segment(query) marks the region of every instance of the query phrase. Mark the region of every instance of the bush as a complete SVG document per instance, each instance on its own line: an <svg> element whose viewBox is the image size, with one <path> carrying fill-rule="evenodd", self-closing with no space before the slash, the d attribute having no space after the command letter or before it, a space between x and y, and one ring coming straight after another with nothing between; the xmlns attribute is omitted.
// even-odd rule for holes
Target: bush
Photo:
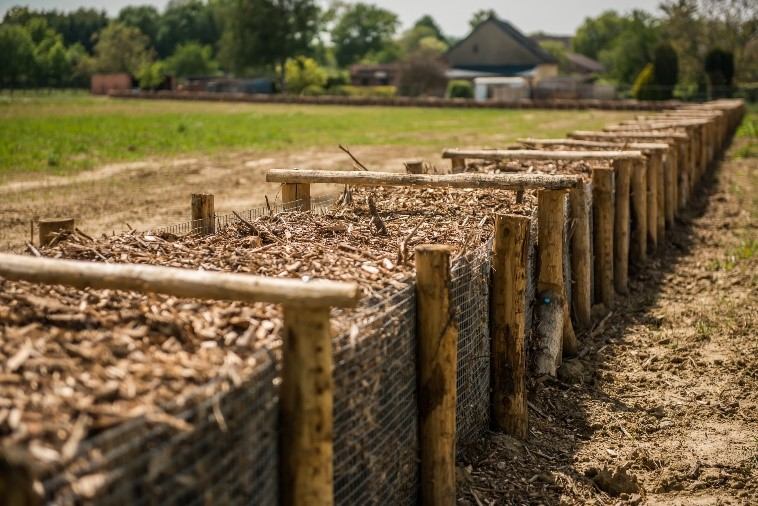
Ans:
<svg viewBox="0 0 758 506"><path fill-rule="evenodd" d="M636 78L632 87L631 93L633 97L639 100L651 100L655 99L654 70L654 66L652 63L648 63L638 75Z"/></svg>
<svg viewBox="0 0 758 506"><path fill-rule="evenodd" d="M340 86L336 86L328 90L328 95L361 97L377 97L390 98L396 96L397 92L397 87L389 85L381 86L364 86L342 85Z"/></svg>
<svg viewBox="0 0 758 506"><path fill-rule="evenodd" d="M707 74L712 96L714 98L730 96L735 70L733 53L716 48L709 51L706 57L704 67L705 73Z"/></svg>
<svg viewBox="0 0 758 506"><path fill-rule="evenodd" d="M398 81L399 81L398 89L400 94L404 96L443 96L445 92L447 81L445 74L446 66L440 60L436 54L423 50L419 50L407 58L403 63Z"/></svg>
<svg viewBox="0 0 758 506"><path fill-rule="evenodd" d="M474 95L473 86L471 82L464 80L453 80L448 83L446 95L449 98L473 98Z"/></svg>
<svg viewBox="0 0 758 506"><path fill-rule="evenodd" d="M312 93L317 89L322 90L327 81L327 72L322 68L318 64L314 59L302 56L288 59L285 66L286 72L286 90L291 93L298 94L303 94L307 89Z"/></svg>
<svg viewBox="0 0 758 506"><path fill-rule="evenodd" d="M678 75L679 71L678 64L678 56L674 48L669 43L663 43L656 47L654 58L654 81L657 90L656 99L663 100L667 100L672 98L673 92L678 82Z"/></svg>

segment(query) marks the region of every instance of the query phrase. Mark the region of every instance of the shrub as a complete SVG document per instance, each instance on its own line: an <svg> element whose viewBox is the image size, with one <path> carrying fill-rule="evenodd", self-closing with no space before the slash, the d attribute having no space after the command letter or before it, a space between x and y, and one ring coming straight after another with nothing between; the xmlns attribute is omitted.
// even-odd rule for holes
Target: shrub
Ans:
<svg viewBox="0 0 758 506"><path fill-rule="evenodd" d="M448 83L447 89L446 96L450 98L473 98L474 94L472 83L468 81L464 80L453 80Z"/></svg>
<svg viewBox="0 0 758 506"><path fill-rule="evenodd" d="M708 52L705 59L704 68L706 74L711 88L711 92L714 97L725 96L730 96L735 70L733 53L716 48Z"/></svg>
<svg viewBox="0 0 758 506"><path fill-rule="evenodd" d="M679 71L678 64L678 56L674 48L669 43L662 43L656 47L654 57L654 75L653 80L657 88L656 99L663 100L672 99L673 91L677 84Z"/></svg>
<svg viewBox="0 0 758 506"><path fill-rule="evenodd" d="M285 65L286 73L286 88L288 92L296 94L302 94L307 88L312 94L316 88L322 90L327 81L327 73L314 59L302 56L288 59Z"/></svg>
<svg viewBox="0 0 758 506"><path fill-rule="evenodd" d="M428 51L420 50L409 56L404 62L400 72L398 89L400 94L404 96L443 96L447 83L447 79L445 75L445 66L438 57L438 55Z"/></svg>
<svg viewBox="0 0 758 506"><path fill-rule="evenodd" d="M655 98L654 79L654 66L652 63L648 63L637 76L632 87L631 93L633 97L639 100L651 100Z"/></svg>
<svg viewBox="0 0 758 506"><path fill-rule="evenodd" d="M379 97L390 98L396 96L397 92L397 87L389 85L379 86L364 86L342 85L340 86L336 86L328 90L328 95L363 97Z"/></svg>

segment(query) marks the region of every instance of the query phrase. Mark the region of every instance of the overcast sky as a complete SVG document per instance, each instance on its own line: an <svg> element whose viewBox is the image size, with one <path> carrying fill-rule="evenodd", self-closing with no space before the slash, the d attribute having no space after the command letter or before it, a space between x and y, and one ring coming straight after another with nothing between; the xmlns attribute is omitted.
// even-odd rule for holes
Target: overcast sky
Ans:
<svg viewBox="0 0 758 506"><path fill-rule="evenodd" d="M466 35L471 14L478 9L494 9L500 17L506 19L525 32L543 31L556 34L572 34L586 17L595 16L604 10L613 8L622 11L638 8L657 14L657 7L661 0L513 0L503 1L471 0L463 2L446 0L364 0L384 7L398 13L405 28L410 25L423 14L431 14L438 22L445 33L460 37ZM26 5L35 8L70 10L82 6L104 8L114 16L123 6L133 4L151 4L163 9L168 0L107 0L103 1L87 0L0 0L0 15L4 14L7 9L15 5ZM329 2L320 0L325 5Z"/></svg>

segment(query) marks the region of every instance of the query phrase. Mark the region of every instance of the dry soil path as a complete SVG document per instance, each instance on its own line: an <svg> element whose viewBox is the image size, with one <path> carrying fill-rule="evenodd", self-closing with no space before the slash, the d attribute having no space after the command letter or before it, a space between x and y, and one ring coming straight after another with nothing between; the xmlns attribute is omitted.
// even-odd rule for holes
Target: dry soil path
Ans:
<svg viewBox="0 0 758 506"><path fill-rule="evenodd" d="M534 380L530 401L531 433L527 445L505 436L490 434L478 447L469 449L459 467L459 504L632 504L669 505L758 504L758 242L754 220L758 203L758 158L726 161L707 181L692 208L681 217L663 252L639 271L631 288L634 295L615 306L613 315L585 339L580 358L567 363L558 379Z"/></svg>

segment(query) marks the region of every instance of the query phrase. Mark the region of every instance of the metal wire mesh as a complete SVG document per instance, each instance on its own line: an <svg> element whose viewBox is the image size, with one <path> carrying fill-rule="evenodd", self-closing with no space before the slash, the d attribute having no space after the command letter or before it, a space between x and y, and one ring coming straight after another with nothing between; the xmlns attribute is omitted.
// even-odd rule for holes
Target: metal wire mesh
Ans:
<svg viewBox="0 0 758 506"><path fill-rule="evenodd" d="M456 437L458 446L473 442L489 424L490 387L489 283L490 279L492 241L491 239L477 249L457 259L452 265L452 293L459 333L457 365Z"/></svg>
<svg viewBox="0 0 758 506"><path fill-rule="evenodd" d="M404 288L385 293L379 302L374 302L345 335L339 336L335 342L334 468L335 474L335 504L342 505L390 504L396 505L415 504L418 485L418 428L416 386L415 286L411 284Z"/></svg>
<svg viewBox="0 0 758 506"><path fill-rule="evenodd" d="M176 416L192 425L191 431L178 431L163 424L154 425L141 418L124 423L102 433L83 444L77 458L61 473L49 476L43 482L45 503L62 505L81 504L82 499L92 499L94 503L102 505L182 505L226 504L274 505L277 501L277 455L278 397L275 382L277 375L276 364L264 349L254 356L257 364L253 374L239 385L205 398Z"/></svg>

